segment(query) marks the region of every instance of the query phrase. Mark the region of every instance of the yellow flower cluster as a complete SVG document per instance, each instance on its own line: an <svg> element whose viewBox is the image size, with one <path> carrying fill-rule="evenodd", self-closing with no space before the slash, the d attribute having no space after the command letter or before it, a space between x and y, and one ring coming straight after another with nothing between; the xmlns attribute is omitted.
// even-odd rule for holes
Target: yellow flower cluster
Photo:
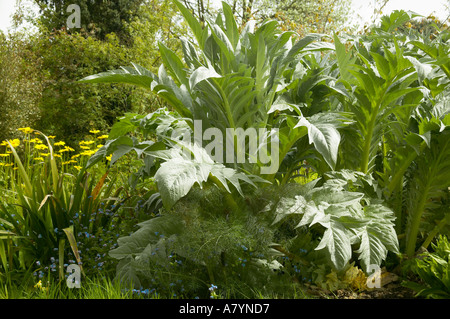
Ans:
<svg viewBox="0 0 450 319"><path fill-rule="evenodd" d="M35 133L36 135L41 133L29 127L25 127L17 129L26 135L23 141L23 148L28 157L29 162L28 163L36 165L44 163L46 158L50 156L50 144L53 148L57 147L53 151L53 156L61 160L60 164L64 167L72 167L79 171L82 169L88 157L89 157L96 153L103 145L96 141L107 139L109 135L98 135L101 131L95 129L88 131L95 136L89 139L79 142L80 152L70 156L65 154L74 153L75 149L69 146L63 141L59 141L52 143L44 144L43 140L36 137L31 138L30 134ZM5 147L5 151L2 153L0 147L0 167L13 167L17 169L14 165L11 148L16 149L21 145L21 139L13 139L11 140L6 140L1 142L0 145ZM47 140L54 140L56 136L47 136Z"/></svg>

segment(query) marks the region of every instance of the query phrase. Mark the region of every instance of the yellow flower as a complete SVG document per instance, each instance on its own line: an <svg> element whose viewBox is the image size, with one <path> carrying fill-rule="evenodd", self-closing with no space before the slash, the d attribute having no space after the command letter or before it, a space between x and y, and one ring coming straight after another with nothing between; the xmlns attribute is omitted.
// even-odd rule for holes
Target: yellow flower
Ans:
<svg viewBox="0 0 450 319"><path fill-rule="evenodd" d="M57 157L61 158L62 156L59 154L54 154L55 157Z"/></svg>
<svg viewBox="0 0 450 319"><path fill-rule="evenodd" d="M93 134L97 134L101 131L97 130L90 130L89 132Z"/></svg>
<svg viewBox="0 0 450 319"><path fill-rule="evenodd" d="M44 161L44 158L42 157L35 157L34 160L37 161Z"/></svg>
<svg viewBox="0 0 450 319"><path fill-rule="evenodd" d="M78 169L76 170L80 170L83 168L80 166L74 166L74 168Z"/></svg>
<svg viewBox="0 0 450 319"><path fill-rule="evenodd" d="M43 144L38 144L33 147L38 150L43 150L48 149L48 146Z"/></svg>
<svg viewBox="0 0 450 319"><path fill-rule="evenodd" d="M73 163L77 163L77 161L73 160L68 160L70 161L66 161L61 164L65 165Z"/></svg>
<svg viewBox="0 0 450 319"><path fill-rule="evenodd" d="M16 148L17 147L20 145L20 141L19 139L16 139L8 141L11 143L12 147Z"/></svg>
<svg viewBox="0 0 450 319"><path fill-rule="evenodd" d="M51 154L47 153L40 153L38 154L42 157L43 155L43 157L47 157Z"/></svg>
<svg viewBox="0 0 450 319"><path fill-rule="evenodd" d="M36 143L39 144L43 143L42 140L39 139L39 138L36 138L32 139L28 142L32 143Z"/></svg>
<svg viewBox="0 0 450 319"><path fill-rule="evenodd" d="M90 150L90 147L82 145L79 147L85 150Z"/></svg>
<svg viewBox="0 0 450 319"><path fill-rule="evenodd" d="M65 144L65 142L61 141L57 142L53 145L58 146L64 146Z"/></svg>
<svg viewBox="0 0 450 319"><path fill-rule="evenodd" d="M49 139L53 139L57 136L48 136Z"/></svg>
<svg viewBox="0 0 450 319"><path fill-rule="evenodd" d="M96 153L95 151L85 151L79 154L83 155L81 156L90 156Z"/></svg>
<svg viewBox="0 0 450 319"><path fill-rule="evenodd" d="M43 287L41 280L35 285L34 284L34 288L36 288L42 291L47 291L48 289L48 287Z"/></svg>
<svg viewBox="0 0 450 319"><path fill-rule="evenodd" d="M74 155L70 158L73 159L77 158L81 155L79 154L77 154L75 155Z"/></svg>
<svg viewBox="0 0 450 319"><path fill-rule="evenodd" d="M7 141L2 141L0 144L0 146L7 146L7 144L8 146Z"/></svg>
<svg viewBox="0 0 450 319"><path fill-rule="evenodd" d="M7 154L0 154L0 157L8 157L11 155Z"/></svg>
<svg viewBox="0 0 450 319"><path fill-rule="evenodd" d="M66 150L71 152L76 151L74 149L68 146L65 147Z"/></svg>
<svg viewBox="0 0 450 319"><path fill-rule="evenodd" d="M97 137L99 139L107 139L108 137L108 135L102 135Z"/></svg>
<svg viewBox="0 0 450 319"><path fill-rule="evenodd" d="M90 145L94 143L94 141L83 141L79 142L79 145Z"/></svg>
<svg viewBox="0 0 450 319"><path fill-rule="evenodd" d="M3 166L5 166L5 164L1 162L0 163L0 167Z"/></svg>
<svg viewBox="0 0 450 319"><path fill-rule="evenodd" d="M112 154L108 156L106 156L106 160L111 161L112 157Z"/></svg>
<svg viewBox="0 0 450 319"><path fill-rule="evenodd" d="M28 134L32 133L34 130L29 127L24 127L26 128L18 128L18 130L24 132L22 133Z"/></svg>
<svg viewBox="0 0 450 319"><path fill-rule="evenodd" d="M59 153L68 152L68 149L64 148L65 149L61 149L58 151Z"/></svg>

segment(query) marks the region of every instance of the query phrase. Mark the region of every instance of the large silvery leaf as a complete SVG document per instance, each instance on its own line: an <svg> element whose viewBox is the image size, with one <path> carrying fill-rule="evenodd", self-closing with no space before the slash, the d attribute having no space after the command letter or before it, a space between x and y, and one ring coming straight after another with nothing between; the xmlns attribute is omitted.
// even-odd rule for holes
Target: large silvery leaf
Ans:
<svg viewBox="0 0 450 319"><path fill-rule="evenodd" d="M296 227L300 227L306 225L312 226L317 223L322 223L327 224L330 218L325 215L324 210L322 206L318 206L312 201L308 201L302 196L295 196L295 198L282 198L276 207L274 224L281 220L289 215L296 214L302 215L301 220Z"/></svg>
<svg viewBox="0 0 450 319"><path fill-rule="evenodd" d="M379 238L384 246L390 251L397 254L400 253L398 239L397 234L394 228L394 214L392 210L385 206L379 204L375 204L366 206L364 210L366 216L370 222L367 227L369 232Z"/></svg>
<svg viewBox="0 0 450 319"><path fill-rule="evenodd" d="M195 143L187 143L183 141L176 141L177 147L173 147L168 150L157 151L147 153L150 155L165 160L156 173L155 178L161 197L163 203L166 208L170 208L179 200L187 194L196 182L201 187L203 182L207 181L210 175L215 178L219 187L220 183L226 191L231 192L228 183L232 184L242 197L244 195L240 186L240 180L256 187L255 182L268 182L258 176L248 175L234 170L214 161L204 148Z"/></svg>
<svg viewBox="0 0 450 319"><path fill-rule="evenodd" d="M380 204L379 199L368 197L363 193L345 190L347 183L345 179L331 178L323 186L309 188L300 195L280 199L275 209L275 223L290 216L299 215L301 219L297 227L306 226L310 227L315 224L321 224L323 230L318 231L322 238L315 250L326 249L331 262L338 270L343 268L352 257L352 245L360 245L355 247L360 259L365 270L371 263L379 266L386 257L388 251L395 253L399 252L397 236L394 227L394 214L392 210ZM347 171L328 175L347 176L351 180L354 176ZM367 178L363 174L360 178Z"/></svg>
<svg viewBox="0 0 450 319"><path fill-rule="evenodd" d="M166 215L159 217L153 218L138 224L139 229L130 235L118 239L118 247L110 251L109 254L111 257L119 260L134 257L140 256L144 253L148 246L152 247L165 238L169 238L173 235L179 235L183 230L182 222L169 217Z"/></svg>
<svg viewBox="0 0 450 319"><path fill-rule="evenodd" d="M240 181L243 181L255 187L256 187L255 182L269 183L269 182L257 176L251 175L247 175L243 173L237 172L236 170L226 167L219 163L215 163L212 167L211 171L211 175L215 177L224 187L227 191L231 193L231 191L228 186L228 182L231 183L241 196L245 196L243 192L240 185Z"/></svg>
<svg viewBox="0 0 450 319"><path fill-rule="evenodd" d="M304 213L304 209L307 203L303 196L297 196L294 198L282 198L279 202L276 208L275 215L275 219L272 224L274 224L281 220L287 216L293 214L302 214Z"/></svg>
<svg viewBox="0 0 450 319"><path fill-rule="evenodd" d="M176 236L180 235L184 230L182 221L176 218L171 218L171 216L165 215L164 216L153 218L138 224L140 228L129 236L122 237L118 239L118 247L110 251L109 255L118 260L116 277L127 285L131 284L136 288L141 287L139 276L142 269L142 263L148 266L147 262L149 258L157 257L163 264L167 259L167 253L170 242L176 241Z"/></svg>
<svg viewBox="0 0 450 319"><path fill-rule="evenodd" d="M180 158L175 158L163 163L155 175L155 179L164 205L169 209L180 199L188 193L195 183L197 183L201 186L207 179L212 167L210 164L204 163L198 163Z"/></svg>
<svg viewBox="0 0 450 319"><path fill-rule="evenodd" d="M345 191L336 187L333 188L327 185L324 187L312 190L311 195L312 200L318 204L324 202L331 205L340 206L346 207L354 205L359 203L362 198L363 198L364 194L357 192L351 192Z"/></svg>
<svg viewBox="0 0 450 319"><path fill-rule="evenodd" d="M146 88L150 88L153 83L158 80L156 76L151 72L144 68L136 64L132 64L134 67L121 67L120 69L104 72L86 77L78 82L91 83L124 83L138 85Z"/></svg>
<svg viewBox="0 0 450 319"><path fill-rule="evenodd" d="M341 138L339 131L336 129L335 124L327 121L322 121L321 118L322 116L318 114L318 116L314 116L308 119L302 116L299 121L294 128L299 127L305 126L308 130L309 143L314 145L316 149L324 158L330 168L334 169L336 164L339 145Z"/></svg>
<svg viewBox="0 0 450 319"><path fill-rule="evenodd" d="M330 221L329 227L326 230L319 245L314 250L318 250L326 248L330 256L331 261L338 270L343 269L351 257L352 252L350 239L347 234L347 230L338 222Z"/></svg>
<svg viewBox="0 0 450 319"><path fill-rule="evenodd" d="M202 67L197 68L191 75L189 80L190 86L191 90L192 89L200 82L207 79L212 78L220 78L221 76L212 68L207 68L202 66Z"/></svg>
<svg viewBox="0 0 450 319"><path fill-rule="evenodd" d="M381 241L379 237L375 233L371 232L368 227L364 227L360 235L361 240L360 247L356 252L359 253L359 258L361 261L361 265L366 272L369 266L370 265L380 265L382 261L386 258L388 251Z"/></svg>
<svg viewBox="0 0 450 319"><path fill-rule="evenodd" d="M131 256L127 256L129 257L123 259L118 262L116 270L116 278L121 282L131 286L135 288L139 288L142 286L135 267L134 266L134 260Z"/></svg>

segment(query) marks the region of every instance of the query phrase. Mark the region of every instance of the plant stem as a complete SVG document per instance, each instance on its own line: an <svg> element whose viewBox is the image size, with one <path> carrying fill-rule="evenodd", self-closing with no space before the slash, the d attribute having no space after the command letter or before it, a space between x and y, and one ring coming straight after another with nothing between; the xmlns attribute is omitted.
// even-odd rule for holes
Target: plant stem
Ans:
<svg viewBox="0 0 450 319"><path fill-rule="evenodd" d="M367 175L369 162L371 143L372 144L373 133L377 116L377 110L373 115L369 123L369 125L367 131L367 135L365 136L365 140L363 148L361 164L361 172Z"/></svg>
<svg viewBox="0 0 450 319"><path fill-rule="evenodd" d="M422 247L427 248L431 242L439 232L447 223L447 219L445 216L435 227L429 234L426 239L422 245Z"/></svg>
<svg viewBox="0 0 450 319"><path fill-rule="evenodd" d="M402 179L405 172L415 158L418 156L416 152L410 152L408 156L403 162L401 166L397 169L396 170L389 184L387 189L388 189L387 197L389 197L394 190L401 185L401 179ZM421 153L425 150L426 146L427 146L425 142L421 142L420 149L419 153Z"/></svg>

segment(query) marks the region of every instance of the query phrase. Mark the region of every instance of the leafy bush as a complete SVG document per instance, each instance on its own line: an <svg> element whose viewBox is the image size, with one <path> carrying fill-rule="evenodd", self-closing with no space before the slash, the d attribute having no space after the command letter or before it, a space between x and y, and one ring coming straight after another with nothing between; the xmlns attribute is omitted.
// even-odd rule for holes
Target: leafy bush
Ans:
<svg viewBox="0 0 450 319"><path fill-rule="evenodd" d="M126 48L119 45L117 37L109 35L105 42L78 33L70 34L63 30L51 32L41 29L42 34L37 38L33 38L33 50L38 55L41 66L40 70L43 76L41 80L43 85L42 96L39 103L39 108L41 112L39 121L35 127L51 135L55 135L66 141L72 147L94 128L104 131L110 127L116 118L132 108L130 101L132 90L119 85L97 86L86 87L75 82L79 78L106 68L116 67L126 60L127 52Z"/></svg>

